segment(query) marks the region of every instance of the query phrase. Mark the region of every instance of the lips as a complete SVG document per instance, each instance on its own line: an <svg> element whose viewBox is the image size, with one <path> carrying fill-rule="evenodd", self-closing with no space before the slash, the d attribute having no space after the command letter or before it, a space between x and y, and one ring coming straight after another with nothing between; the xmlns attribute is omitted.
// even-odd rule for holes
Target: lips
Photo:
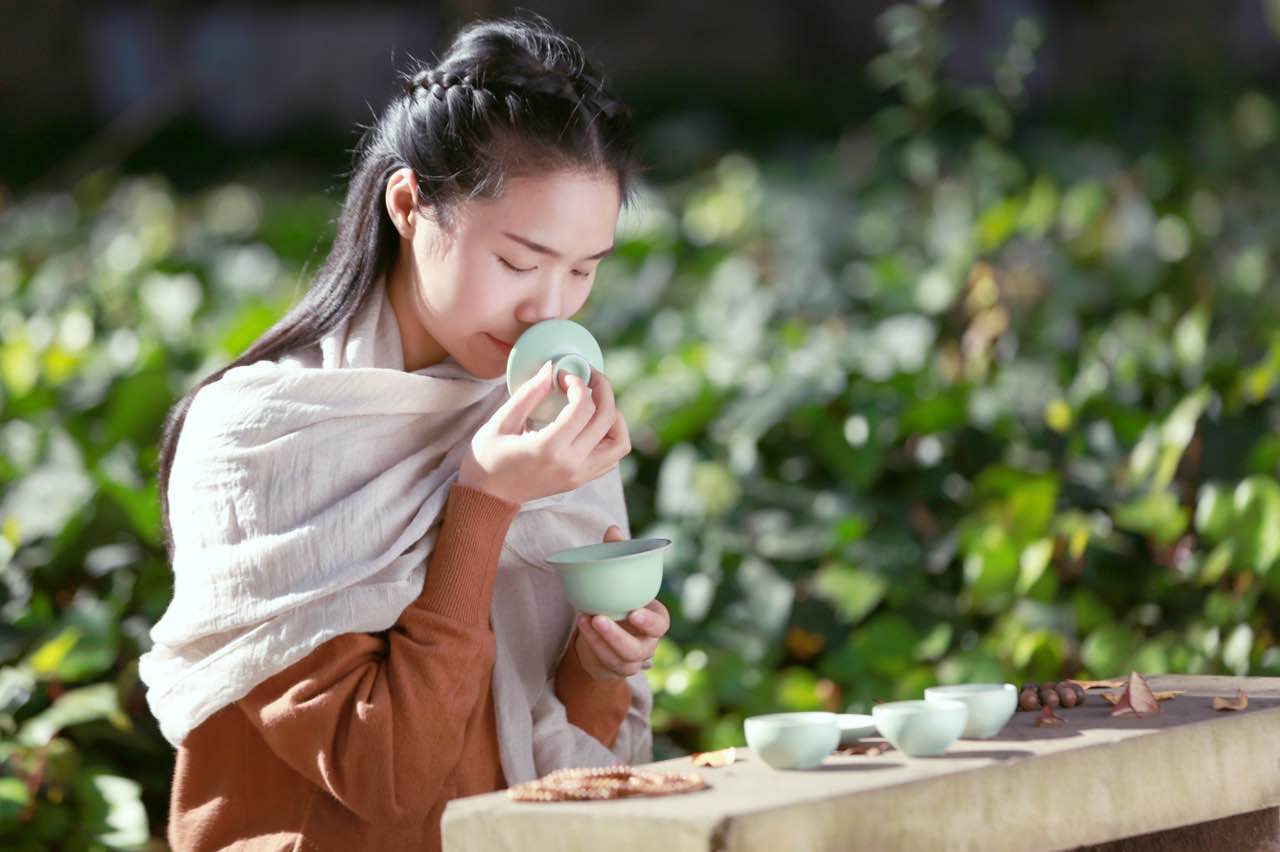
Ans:
<svg viewBox="0 0 1280 852"><path fill-rule="evenodd" d="M492 341L505 353L509 353L512 349L514 344L506 342L506 341L486 333L486 336Z"/></svg>

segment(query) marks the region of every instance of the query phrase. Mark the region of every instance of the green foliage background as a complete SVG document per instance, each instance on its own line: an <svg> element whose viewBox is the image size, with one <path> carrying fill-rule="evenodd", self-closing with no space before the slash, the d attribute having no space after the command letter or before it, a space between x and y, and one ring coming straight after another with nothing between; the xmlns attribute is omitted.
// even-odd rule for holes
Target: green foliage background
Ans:
<svg viewBox="0 0 1280 852"><path fill-rule="evenodd" d="M1178 672L1280 675L1280 292L1276 271L1280 210L1280 111L1269 93L1249 89L1210 103L1190 103L1187 131L1154 133L1140 151L1043 122L1023 132L1017 112L1042 32L1023 20L995 61L990 86L959 86L938 74L943 46L933 5L901 5L880 19L887 50L868 71L893 97L870 122L807 154L763 161L732 153L707 170L658 186L625 220L584 319L605 344L608 368L633 431L635 453L623 464L635 533L676 540L663 593L674 620L652 672L659 757L741 743L741 719L759 711L822 708L866 710L875 700L914 697L934 682ZM172 581L161 548L154 465L161 419L182 390L242 349L285 310L335 213L331 199L233 184L178 198L163 180L94 174L66 194L19 198L0 211L0 525L0 758L0 843L11 849L145 846L163 827L173 757L147 712L135 661L168 601Z"/></svg>

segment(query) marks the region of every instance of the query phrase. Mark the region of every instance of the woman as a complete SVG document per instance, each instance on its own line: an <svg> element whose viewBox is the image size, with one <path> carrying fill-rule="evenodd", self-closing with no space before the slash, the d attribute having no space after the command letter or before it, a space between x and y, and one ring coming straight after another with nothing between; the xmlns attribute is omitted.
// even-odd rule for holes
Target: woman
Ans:
<svg viewBox="0 0 1280 852"><path fill-rule="evenodd" d="M623 537L626 520L616 463L631 450L627 429L605 376L564 380L568 403L552 425L530 432L525 418L552 389L547 368L508 398L501 379L512 341L534 322L577 313L588 296L633 178L628 116L574 43L538 20L478 23L463 29L435 68L419 68L363 140L331 253L303 301L226 369L211 376L174 409L162 447L160 484L176 594L140 664L152 710L178 751L168 837L175 848L439 849L441 813L449 799L497 790L564 766L647 761L652 747L645 667L670 620L657 600L620 623L576 616L542 558L558 548Z"/></svg>

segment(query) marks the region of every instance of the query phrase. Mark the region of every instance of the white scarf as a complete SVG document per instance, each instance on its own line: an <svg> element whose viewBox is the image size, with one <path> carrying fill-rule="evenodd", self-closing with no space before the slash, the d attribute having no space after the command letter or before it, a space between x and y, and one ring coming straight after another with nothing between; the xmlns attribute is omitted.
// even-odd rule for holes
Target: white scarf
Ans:
<svg viewBox="0 0 1280 852"><path fill-rule="evenodd" d="M196 394L181 432L169 481L169 513L174 543L175 595L151 634L154 645L139 661L149 704L166 738L176 747L201 722L338 634L387 630L420 593L450 487L472 435L508 397L503 379L475 379L451 359L411 373L405 372L400 336L383 279L356 314L306 353L232 369ZM545 556L564 548L598 542L611 523L629 532L618 469L574 491L525 503L512 523L501 554L491 610L497 648L492 684L502 767L508 785L522 783L562 767L648 762L651 758L651 696L644 671L628 679L632 704L611 751L568 720L554 690L554 676L576 616Z"/></svg>

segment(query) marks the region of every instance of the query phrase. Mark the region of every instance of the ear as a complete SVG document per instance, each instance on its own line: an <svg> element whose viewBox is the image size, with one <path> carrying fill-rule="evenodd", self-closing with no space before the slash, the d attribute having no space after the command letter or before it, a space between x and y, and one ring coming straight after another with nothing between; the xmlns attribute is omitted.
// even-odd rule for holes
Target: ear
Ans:
<svg viewBox="0 0 1280 852"><path fill-rule="evenodd" d="M417 226L421 221L416 177L412 169L406 167L396 170L388 179L385 192L385 204L392 223L403 239L412 240Z"/></svg>

